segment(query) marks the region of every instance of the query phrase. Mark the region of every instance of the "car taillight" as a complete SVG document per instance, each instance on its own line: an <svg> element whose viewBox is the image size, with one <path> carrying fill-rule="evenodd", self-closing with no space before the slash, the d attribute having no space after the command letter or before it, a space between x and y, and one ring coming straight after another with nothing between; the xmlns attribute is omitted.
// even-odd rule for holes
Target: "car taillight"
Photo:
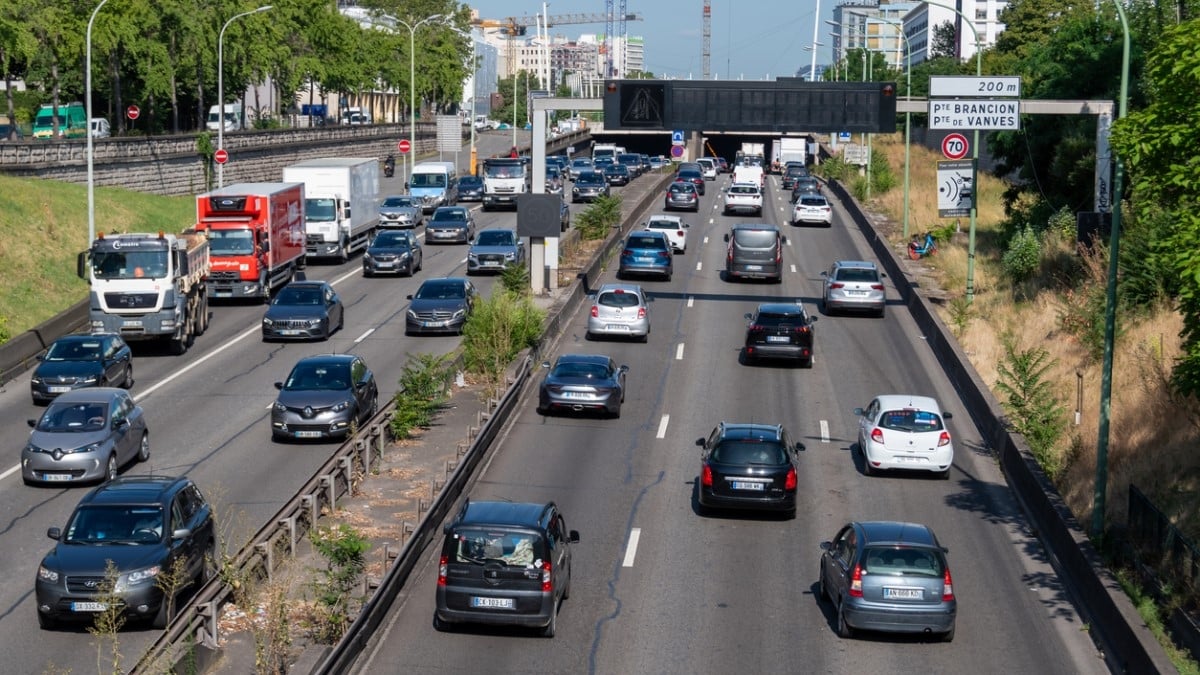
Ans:
<svg viewBox="0 0 1200 675"><path fill-rule="evenodd" d="M542 562L542 592L551 592L553 589L552 574L552 568L549 559Z"/></svg>
<svg viewBox="0 0 1200 675"><path fill-rule="evenodd" d="M884 286L881 284L872 284L871 287L872 290L880 291L884 290Z"/></svg>
<svg viewBox="0 0 1200 675"><path fill-rule="evenodd" d="M938 445L939 447L944 446L950 444L951 440L950 436L947 431L942 431L939 437Z"/></svg>
<svg viewBox="0 0 1200 675"><path fill-rule="evenodd" d="M953 601L955 598L950 570L946 567L943 578L943 582L942 601Z"/></svg>
<svg viewBox="0 0 1200 675"><path fill-rule="evenodd" d="M852 572L851 583L849 589L849 596L863 598L862 573L861 565L856 564Z"/></svg>
<svg viewBox="0 0 1200 675"><path fill-rule="evenodd" d="M646 309L643 307L639 307L638 312L637 318L642 319L646 317Z"/></svg>
<svg viewBox="0 0 1200 675"><path fill-rule="evenodd" d="M446 586L447 578L448 556L443 555L440 557L437 584L439 586Z"/></svg>
<svg viewBox="0 0 1200 675"><path fill-rule="evenodd" d="M679 237L683 237L684 236L684 232L682 230L678 230L677 232L677 236Z"/></svg>
<svg viewBox="0 0 1200 675"><path fill-rule="evenodd" d="M874 428L871 433L871 440L876 443L883 443L883 437L882 430L878 428Z"/></svg>
<svg viewBox="0 0 1200 675"><path fill-rule="evenodd" d="M794 332L803 334L809 331L809 325L800 325L802 326L797 326L793 328Z"/></svg>
<svg viewBox="0 0 1200 675"><path fill-rule="evenodd" d="M705 487L713 487L713 476L711 468L706 464L702 465L701 480L701 485Z"/></svg>
<svg viewBox="0 0 1200 675"><path fill-rule="evenodd" d="M782 247L781 243L777 241L775 262L777 265L781 264L782 256Z"/></svg>
<svg viewBox="0 0 1200 675"><path fill-rule="evenodd" d="M794 467L789 469L785 479L785 490L789 491L796 490L798 483L798 478L797 473Z"/></svg>
<svg viewBox="0 0 1200 675"><path fill-rule="evenodd" d="M753 324L747 329L751 332L760 332L764 330L764 326L757 324Z"/></svg>
<svg viewBox="0 0 1200 675"><path fill-rule="evenodd" d="M591 317L595 318L598 317L598 306L596 305L592 305L590 313Z"/></svg>
<svg viewBox="0 0 1200 675"><path fill-rule="evenodd" d="M844 284L840 282L835 282L830 285L831 290L832 289L840 289L844 288Z"/></svg>

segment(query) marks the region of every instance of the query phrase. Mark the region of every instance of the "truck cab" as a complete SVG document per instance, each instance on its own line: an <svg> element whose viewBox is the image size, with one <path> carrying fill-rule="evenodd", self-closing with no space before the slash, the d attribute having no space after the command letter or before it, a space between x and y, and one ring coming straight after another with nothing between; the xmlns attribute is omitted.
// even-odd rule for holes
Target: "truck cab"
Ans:
<svg viewBox="0 0 1200 675"><path fill-rule="evenodd" d="M531 178L530 168L524 158L493 158L485 159L483 165L483 177L485 189L483 204L484 211L503 206L516 209L518 195L530 192Z"/></svg>

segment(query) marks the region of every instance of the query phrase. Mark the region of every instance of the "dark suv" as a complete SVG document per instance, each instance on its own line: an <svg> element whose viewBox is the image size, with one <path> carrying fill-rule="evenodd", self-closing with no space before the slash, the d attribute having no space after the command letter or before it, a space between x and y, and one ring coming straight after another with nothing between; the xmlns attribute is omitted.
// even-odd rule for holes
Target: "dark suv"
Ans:
<svg viewBox="0 0 1200 675"><path fill-rule="evenodd" d="M795 359L802 367L811 368L814 358L814 333L812 324L818 319L808 315L802 305L790 303L765 303L759 305L756 312L744 314L748 322L745 340L744 355L747 362L762 358Z"/></svg>
<svg viewBox="0 0 1200 675"><path fill-rule="evenodd" d="M697 484L697 510L702 515L715 508L763 510L781 512L789 518L795 517L798 479L797 468L797 453L805 449L802 443L794 443L782 425L721 422L707 437L696 440L702 449L700 474Z"/></svg>
<svg viewBox="0 0 1200 675"><path fill-rule="evenodd" d="M521 503L467 500L453 521L444 526L436 593L436 607L433 620L435 629L443 631L458 623L525 626L540 628L543 636L551 637L555 635L559 602L569 596L571 579L571 545L580 541L579 532L566 529L562 514L554 503Z"/></svg>
<svg viewBox="0 0 1200 675"><path fill-rule="evenodd" d="M69 518L65 529L50 527L46 534L57 542L38 567L35 590L39 625L46 630L65 620L92 622L96 614L106 610L106 602L118 601L128 619L149 620L155 628L164 628L169 621L168 606L162 587L165 579L178 565L183 577L171 584L180 591L198 589L214 574L217 549L213 511L193 482L185 477L147 476L125 476L93 489L81 500ZM105 579L109 563L115 567L116 578Z"/></svg>

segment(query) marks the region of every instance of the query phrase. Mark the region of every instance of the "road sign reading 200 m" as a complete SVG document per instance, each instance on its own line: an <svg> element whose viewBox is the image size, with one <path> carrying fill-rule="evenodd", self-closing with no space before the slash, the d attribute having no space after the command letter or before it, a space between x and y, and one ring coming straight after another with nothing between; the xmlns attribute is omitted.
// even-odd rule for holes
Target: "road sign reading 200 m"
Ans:
<svg viewBox="0 0 1200 675"><path fill-rule="evenodd" d="M882 82L855 83L833 82L808 82L796 79L782 79L773 81L616 80L606 82L604 109L606 130L759 131L763 132L840 130L858 133L890 133L896 130L896 89L894 83Z"/></svg>

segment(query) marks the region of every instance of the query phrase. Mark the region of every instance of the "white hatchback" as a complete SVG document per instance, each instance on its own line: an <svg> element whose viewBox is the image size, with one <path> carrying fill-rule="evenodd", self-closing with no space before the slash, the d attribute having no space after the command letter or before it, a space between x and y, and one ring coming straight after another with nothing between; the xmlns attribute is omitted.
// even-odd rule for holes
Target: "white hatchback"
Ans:
<svg viewBox="0 0 1200 675"><path fill-rule="evenodd" d="M731 213L747 211L757 216L762 215L763 203L763 196L759 184L747 182L741 183L735 182L726 189L724 193L723 213L727 215Z"/></svg>
<svg viewBox="0 0 1200 675"><path fill-rule="evenodd" d="M953 460L953 442L944 421L952 418L950 412L943 413L936 400L930 397L910 395L879 395L865 408L857 408L853 411L859 418L858 447L863 459L865 475L885 470L909 470L935 472L942 478L948 478Z"/></svg>
<svg viewBox="0 0 1200 675"><path fill-rule="evenodd" d="M819 223L828 226L832 225L832 209L826 198L822 195L804 194L799 196L794 205L792 220L793 224L808 223Z"/></svg>
<svg viewBox="0 0 1200 675"><path fill-rule="evenodd" d="M691 226L683 222L680 216L661 214L651 216L645 224L643 229L663 232L672 246L673 252L680 254L686 253L687 245L687 231Z"/></svg>

